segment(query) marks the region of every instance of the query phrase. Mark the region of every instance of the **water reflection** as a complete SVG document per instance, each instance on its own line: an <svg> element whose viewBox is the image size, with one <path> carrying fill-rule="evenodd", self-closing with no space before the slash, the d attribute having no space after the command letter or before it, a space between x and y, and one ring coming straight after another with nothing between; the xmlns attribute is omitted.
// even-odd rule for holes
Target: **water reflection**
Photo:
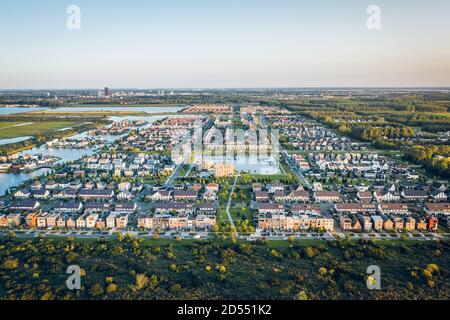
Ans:
<svg viewBox="0 0 450 320"><path fill-rule="evenodd" d="M0 139L0 145L3 145L15 143L24 141L29 139L33 137L29 136L22 136L24 137L19 137L7 139Z"/></svg>
<svg viewBox="0 0 450 320"><path fill-rule="evenodd" d="M74 112L83 112L85 113L90 112L101 111L122 112L124 111L129 112L145 112L150 114L155 113L175 113L185 108L186 107L180 106L157 107L149 106L103 106L97 107L93 106L85 107L80 107L73 106L69 107L61 107L53 109L56 112L65 112L69 113Z"/></svg>
<svg viewBox="0 0 450 320"><path fill-rule="evenodd" d="M82 157L94 154L96 150L95 148L77 149L70 148L66 149L62 148L47 148L44 144L42 146L23 151L18 154L22 156L26 154L31 155L40 154L58 157L60 160L56 162L58 164L81 159ZM29 173L12 173L0 174L0 195L3 195L9 188L17 186L26 181L35 177L48 173L52 169L40 169ZM156 121L166 118L167 116L128 116L124 117L111 117L110 119L115 122L126 120L144 120L148 122L145 126L141 127L142 128L151 126ZM109 136L102 136L103 139L108 142L113 142L127 134L121 134L123 135ZM88 132L84 132L72 137L76 138L89 136Z"/></svg>
<svg viewBox="0 0 450 320"><path fill-rule="evenodd" d="M227 163L231 163L237 171L256 174L262 174L271 175L280 173L279 167L279 163L275 157L271 156L260 156L256 154L240 154L233 157L227 156L220 156L204 155L198 154L194 156L194 163L200 165L203 163L209 163L213 165L218 164Z"/></svg>
<svg viewBox="0 0 450 320"><path fill-rule="evenodd" d="M34 108L21 107L3 108L5 107L1 108L0 109L0 115L4 115L15 114L30 112L39 111L43 111L49 109L47 108L42 108L38 107Z"/></svg>

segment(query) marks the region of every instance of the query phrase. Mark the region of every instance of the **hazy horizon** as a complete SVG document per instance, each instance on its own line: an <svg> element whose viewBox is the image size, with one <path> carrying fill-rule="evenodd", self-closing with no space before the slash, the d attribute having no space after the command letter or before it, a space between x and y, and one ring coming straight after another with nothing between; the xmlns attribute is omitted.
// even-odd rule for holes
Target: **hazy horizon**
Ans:
<svg viewBox="0 0 450 320"><path fill-rule="evenodd" d="M450 1L442 0L397 2L386 0L373 1L345 0L339 2L327 0L318 3L300 0L265 0L223 1L191 0L117 1L81 0L77 1L26 0L0 3L0 33L3 45L0 54L0 90L24 89L35 90L115 88L128 89L228 89L337 88L450 88L450 42L446 40L450 29ZM369 30L366 25L368 15L365 9L373 3L381 8L381 30ZM81 30L69 30L66 26L68 5L78 5L81 10Z"/></svg>
<svg viewBox="0 0 450 320"><path fill-rule="evenodd" d="M275 87L202 87L116 87L105 86L110 90L184 90L194 91L207 90L384 90L423 90L427 91L446 90L450 90L450 86L416 86L412 87L396 86L355 86L351 87L347 86L337 86L329 87L325 86L309 87L281 87L283 86ZM25 87L21 88L0 88L0 91L46 91L53 90L51 91L64 90L102 90L106 87L71 87L37 88L28 88Z"/></svg>

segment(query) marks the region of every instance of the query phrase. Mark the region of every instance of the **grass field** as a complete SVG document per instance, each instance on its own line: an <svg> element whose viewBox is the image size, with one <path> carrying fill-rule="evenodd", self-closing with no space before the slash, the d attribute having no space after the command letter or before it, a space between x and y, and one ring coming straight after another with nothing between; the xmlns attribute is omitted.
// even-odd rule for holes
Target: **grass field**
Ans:
<svg viewBox="0 0 450 320"><path fill-rule="evenodd" d="M44 134L51 131L64 128L70 127L78 123L77 122L69 121L43 121L33 122L31 119L30 121L8 122L0 122L0 139L6 139L19 137L24 136L32 136Z"/></svg>

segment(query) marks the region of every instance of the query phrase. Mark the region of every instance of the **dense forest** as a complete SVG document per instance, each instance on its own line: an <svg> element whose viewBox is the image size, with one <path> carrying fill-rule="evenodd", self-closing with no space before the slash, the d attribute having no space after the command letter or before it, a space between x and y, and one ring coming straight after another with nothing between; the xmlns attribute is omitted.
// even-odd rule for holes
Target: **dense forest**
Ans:
<svg viewBox="0 0 450 320"><path fill-rule="evenodd" d="M372 142L375 146L387 148L398 148L399 142L401 139L405 139L410 138L414 135L414 129L405 126L401 127L384 126L384 127L361 125L355 125L343 124L338 126L338 131L342 133L347 133L352 137L364 141Z"/></svg>
<svg viewBox="0 0 450 320"><path fill-rule="evenodd" d="M330 242L283 242L235 243L216 240L194 242L186 240L145 240L122 235L116 240L83 240L65 239L55 240L43 238L28 240L20 240L12 237L0 239L0 298L5 299L446 299L450 299L449 268L449 242L420 242L402 241L386 243L362 240L358 242L343 239ZM366 286L366 270L369 265L378 265L381 269L381 290L369 290ZM78 265L81 269L81 290L70 291L66 285L68 265Z"/></svg>
<svg viewBox="0 0 450 320"><path fill-rule="evenodd" d="M416 163L424 165L428 169L436 173L445 177L450 178L450 145L433 145L431 146L415 146L408 148L406 148L404 152L406 157Z"/></svg>

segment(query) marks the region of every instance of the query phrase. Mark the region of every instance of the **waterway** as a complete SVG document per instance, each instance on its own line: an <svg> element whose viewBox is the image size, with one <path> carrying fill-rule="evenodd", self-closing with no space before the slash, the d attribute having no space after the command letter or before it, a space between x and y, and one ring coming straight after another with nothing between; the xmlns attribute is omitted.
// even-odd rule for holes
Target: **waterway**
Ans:
<svg viewBox="0 0 450 320"><path fill-rule="evenodd" d="M0 139L0 145L5 145L15 143L21 142L29 139L33 137L29 136L23 136L21 137L12 138L6 139Z"/></svg>
<svg viewBox="0 0 450 320"><path fill-rule="evenodd" d="M84 156L95 154L95 148L76 149L68 148L67 149L61 148L48 148L44 145L20 152L19 155L23 155L27 154L31 155L40 154L54 156L61 159L55 163L62 163L79 160ZM44 175L52 169L44 168L28 173L0 173L0 195L4 195L9 188L13 188L35 177ZM150 116L141 116L111 117L110 119L115 122L127 119L132 120L144 120L148 122L144 127L150 126L157 121L165 118L166 116ZM103 136L103 137L107 142L112 142L124 136L125 135ZM72 137L83 137L88 136L88 132L84 132ZM155 110L155 114L160 111Z"/></svg>
<svg viewBox="0 0 450 320"><path fill-rule="evenodd" d="M68 107L60 107L51 110L57 112L69 113L73 112L77 113L82 112L102 112L106 111L113 112L124 112L122 111L131 112L145 112L150 114L161 113L175 113L185 108L186 107L180 106L155 107L151 106L101 106L97 107L95 106L83 107L72 106Z"/></svg>
<svg viewBox="0 0 450 320"><path fill-rule="evenodd" d="M248 155L244 156L240 155L234 158L220 157L212 157L204 156L204 160L209 160L214 164L223 162L232 163L238 171L259 174L276 174L280 173L278 160L270 156L260 157L256 155ZM22 151L19 155L29 154L30 155L41 154L61 158L57 163L62 163L79 160L84 156L93 155L96 151L95 147L85 149L59 148L49 149L45 145ZM29 173L0 173L0 195L3 195L7 190L18 186L26 181L45 174L52 170L43 168ZM149 127L156 121L166 118L167 116L149 114L148 116L113 116L109 118L114 122L126 120L144 120L148 122L145 126L139 128ZM184 107L132 107L140 109L138 111L146 110L153 113L170 112L175 113ZM122 135L108 136L102 136L106 141L113 142L127 134ZM97 110L113 109L117 111L128 110L132 108L122 107L112 107L110 108L102 107ZM88 136L88 132L84 132L72 137L83 137ZM71 110L85 110L88 108L80 107L70 107ZM30 137L20 137L14 139L24 139ZM196 160L201 162L200 158ZM65 108L57 108L59 110ZM88 109L93 109L93 106Z"/></svg>
<svg viewBox="0 0 450 320"><path fill-rule="evenodd" d="M19 107L13 107L9 108L1 107L0 110L0 115L6 115L23 113L30 112L41 111L46 110L49 108L33 107L35 108Z"/></svg>

